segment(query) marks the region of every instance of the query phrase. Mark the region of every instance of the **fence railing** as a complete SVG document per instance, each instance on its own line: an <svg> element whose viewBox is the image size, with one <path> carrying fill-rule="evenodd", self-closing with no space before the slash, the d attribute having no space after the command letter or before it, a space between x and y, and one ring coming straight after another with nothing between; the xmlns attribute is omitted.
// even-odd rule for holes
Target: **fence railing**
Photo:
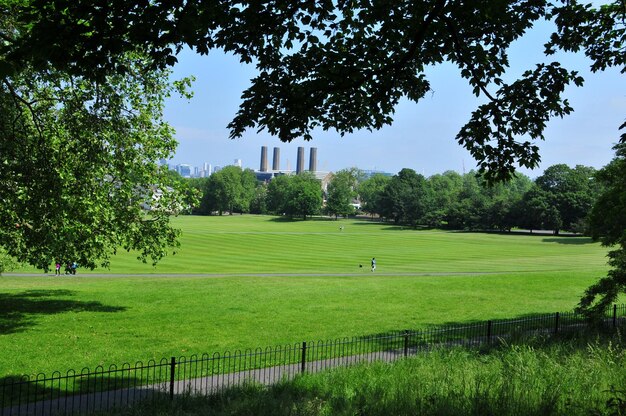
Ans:
<svg viewBox="0 0 626 416"><path fill-rule="evenodd" d="M468 346L477 347L490 344L497 340L540 334L549 335L565 332L581 331L590 324L583 316L572 312L530 316L509 320L494 320L458 326L451 326L414 331L409 330L370 336L338 339L330 341L304 342L272 347L241 350L229 352L178 357L105 368L100 366L92 370L86 368L79 372L72 370L65 373L55 372L49 376L42 374L32 377L8 377L0 380L0 416L45 415L82 415L124 406L138 401L166 397L173 399L178 394L211 394L249 382L268 384L290 379L303 372L317 372L329 368L379 360L391 361L437 347ZM606 314L603 325L614 328L626 324L626 305L614 305Z"/></svg>

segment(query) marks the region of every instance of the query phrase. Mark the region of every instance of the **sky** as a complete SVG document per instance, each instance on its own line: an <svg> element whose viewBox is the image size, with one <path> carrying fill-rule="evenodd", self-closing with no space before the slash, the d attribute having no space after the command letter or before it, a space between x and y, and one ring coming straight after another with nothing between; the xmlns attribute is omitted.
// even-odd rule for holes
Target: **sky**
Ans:
<svg viewBox="0 0 626 416"><path fill-rule="evenodd" d="M233 164L236 159L241 159L243 168L260 169L261 146L268 146L270 168L273 147L280 147L281 168L295 168L298 147L305 147L305 167L309 165L309 148L317 147L318 170L331 171L353 167L368 170L379 170L395 174L403 168L410 168L426 176L452 170L462 173L477 168L471 155L455 141L455 136L481 101L472 94L471 89L453 65L445 64L430 68L427 73L432 89L419 103L402 100L396 108L393 124L372 132L365 130L342 136L334 131L314 131L312 141L296 140L287 144L265 132L247 131L242 138L230 139L227 125L236 114L242 93L250 84L250 80L256 73L254 66L241 64L236 57L215 50L205 57L189 51L182 51L173 74L174 79L192 75L197 78L192 87L195 96L190 100L173 97L166 102L165 118L175 129L179 144L176 153L169 163L200 166L204 163L222 166ZM549 57L543 55L543 44L548 40L550 24L544 22L516 42L509 51L511 66L504 80L511 80L540 62L560 61L566 68L578 70L585 79L584 87L570 86L564 94L576 111L563 119L552 119L545 132L545 141L539 141L541 164L535 170L518 169L522 173L534 178L540 175L545 168L562 162L572 167L578 164L600 168L610 162L614 155L613 146L620 137L619 127L626 119L626 76L615 69L595 74L588 72L589 61L581 54L565 54Z"/></svg>

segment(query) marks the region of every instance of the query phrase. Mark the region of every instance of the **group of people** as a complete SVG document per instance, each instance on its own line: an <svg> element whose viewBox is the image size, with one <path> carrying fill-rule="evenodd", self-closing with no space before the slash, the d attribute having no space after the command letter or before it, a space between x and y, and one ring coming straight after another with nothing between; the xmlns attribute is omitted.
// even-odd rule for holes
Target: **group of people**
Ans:
<svg viewBox="0 0 626 416"><path fill-rule="evenodd" d="M65 264L65 274L68 275L75 275L78 266L76 262L69 262ZM55 275L61 275L61 266L62 266L61 262L57 260L55 264Z"/></svg>

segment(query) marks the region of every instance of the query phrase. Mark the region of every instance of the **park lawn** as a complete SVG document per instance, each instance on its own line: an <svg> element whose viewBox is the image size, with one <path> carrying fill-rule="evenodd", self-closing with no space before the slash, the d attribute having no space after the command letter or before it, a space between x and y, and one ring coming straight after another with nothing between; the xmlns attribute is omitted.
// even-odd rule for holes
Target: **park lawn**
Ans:
<svg viewBox="0 0 626 416"><path fill-rule="evenodd" d="M4 352L0 365L0 375L27 374L97 367L207 352L211 353L297 342L376 334L394 330L417 329L449 323L459 323L571 310L586 287L601 274L596 272L536 272L481 275L419 276L384 276L367 272L359 276L334 276L128 277L4 277L0 278L0 329L0 350Z"/></svg>
<svg viewBox="0 0 626 416"><path fill-rule="evenodd" d="M173 219L174 225L182 230L181 245L174 255L168 255L156 267L137 261L136 254L123 252L112 258L110 269L97 269L92 273L155 274L266 274L295 273L344 274L362 272L360 265L368 269L371 257L376 257L379 273L517 272L536 271L592 271L606 266L606 249L584 237L561 237L549 235L534 235L449 232L436 230L415 230L390 224L363 220L338 220L321 219L291 221L269 216L240 215L216 217L182 216ZM79 274L91 272L80 268ZM35 270L24 268L24 272Z"/></svg>
<svg viewBox="0 0 626 416"><path fill-rule="evenodd" d="M365 220L328 220L290 221L264 216L184 217L174 219L183 232L180 250L155 267L137 262L133 253L122 253L113 258L109 275L93 275L80 268L78 276L56 278L48 274L35 277L6 275L0 278L0 348L5 354L0 363L0 375L60 371L178 356L341 337L360 336L439 325L572 310L586 287L606 273L606 249L584 237L557 237L549 235L490 234L416 230ZM370 257L378 258L377 273L369 272Z"/></svg>

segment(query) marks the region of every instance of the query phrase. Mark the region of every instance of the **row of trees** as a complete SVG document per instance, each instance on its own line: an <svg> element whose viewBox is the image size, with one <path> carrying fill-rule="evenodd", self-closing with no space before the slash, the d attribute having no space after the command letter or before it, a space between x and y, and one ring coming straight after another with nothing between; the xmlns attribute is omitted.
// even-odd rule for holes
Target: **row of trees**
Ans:
<svg viewBox="0 0 626 416"><path fill-rule="evenodd" d="M603 312L626 288L626 217L624 213L626 197L626 144L618 144L616 148L616 158L600 171L580 165L573 168L560 164L549 167L534 181L520 173L508 182L489 186L484 178L472 172L464 175L449 171L426 178L410 169L404 169L394 176L375 175L366 179L361 171L353 168L336 172L326 190L325 214L347 216L355 213L354 201L360 200L363 211L400 223L463 229L496 229L505 230L514 227L533 229L551 229L557 232L562 229L578 232L587 231L606 246L618 246L609 253L609 263L612 267L607 276L588 288L579 305L582 311ZM202 194L201 202L193 211L199 214L234 212L273 213L305 217L322 212L322 190L319 182L309 173L292 176L279 176L267 184L257 182L253 172L230 165L209 178L190 180L190 184Z"/></svg>
<svg viewBox="0 0 626 416"><path fill-rule="evenodd" d="M562 229L579 232L584 230L584 221L598 195L599 187L594 177L595 169L583 166L570 167L560 164L549 167L535 182L522 174L505 183L488 185L484 178L474 172L463 175L450 171L427 178L410 169L403 169L394 176L375 175L367 179L356 167L335 172L324 194L318 180L309 174L278 176L267 184L257 182L253 172L234 166L227 167L209 178L191 179L190 184L202 193L201 203L192 211L198 214L233 212L248 213L271 213L303 218L320 213L336 216L348 216L356 213L356 202L362 203L362 211L399 224L418 225L456 229L488 229L509 230L514 227L530 229L551 229L558 233ZM326 201L323 207L323 196Z"/></svg>
<svg viewBox="0 0 626 416"><path fill-rule="evenodd" d="M239 166L228 166L208 178L198 178L190 179L190 186L201 193L202 197L199 204L192 209L193 214L208 215L215 213L221 216L224 212L233 213L249 213L264 214L269 213L282 214L292 217L301 216L305 219L309 216L319 214L321 210L323 199L320 181L307 171L297 175L284 175L278 176L268 183L258 182L253 171L249 169L242 170Z"/></svg>
<svg viewBox="0 0 626 416"><path fill-rule="evenodd" d="M583 166L573 168L561 164L550 167L534 181L523 175L518 175L507 182L489 186L482 177L472 172L464 175L453 172L447 172L426 178L410 169L404 169L392 177L373 177L362 183L359 189L364 210L399 223L458 229L488 229L509 230L514 227L530 229L551 229L557 233L562 229L582 232L585 219L598 194L598 186L594 178L595 169Z"/></svg>

